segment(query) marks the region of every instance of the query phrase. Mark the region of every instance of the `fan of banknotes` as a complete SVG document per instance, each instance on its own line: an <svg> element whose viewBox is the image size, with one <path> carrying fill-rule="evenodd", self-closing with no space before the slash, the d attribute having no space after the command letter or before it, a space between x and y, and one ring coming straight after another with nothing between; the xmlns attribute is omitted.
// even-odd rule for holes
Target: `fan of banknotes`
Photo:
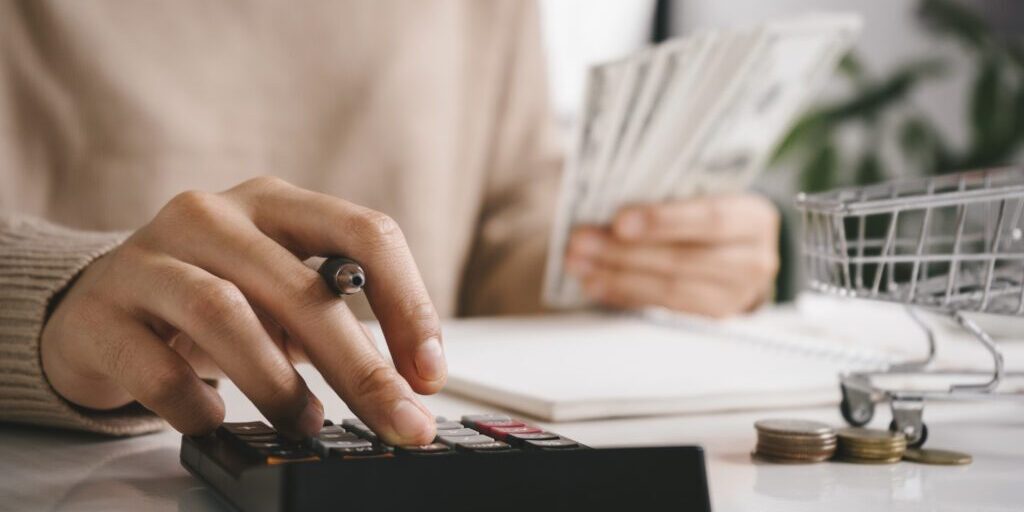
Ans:
<svg viewBox="0 0 1024 512"><path fill-rule="evenodd" d="M640 51L624 59L595 66L589 72L584 105L572 155L567 161L545 275L545 302L554 307L572 307L584 304L577 281L563 271L567 237L575 225L606 225L624 204L659 202L698 195L737 191L748 187L765 164L769 154L810 98L823 86L860 31L861 19L853 14L817 14L744 28L710 31L668 41Z"/></svg>

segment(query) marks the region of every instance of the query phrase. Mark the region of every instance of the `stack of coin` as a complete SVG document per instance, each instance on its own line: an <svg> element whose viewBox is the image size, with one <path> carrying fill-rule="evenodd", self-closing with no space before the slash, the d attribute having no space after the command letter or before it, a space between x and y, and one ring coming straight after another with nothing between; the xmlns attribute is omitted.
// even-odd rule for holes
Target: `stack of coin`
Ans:
<svg viewBox="0 0 1024 512"><path fill-rule="evenodd" d="M807 463L820 462L830 459L834 454L837 447L836 432L828 425L820 422L800 420L761 420L754 423L758 434L758 440L754 456L765 461L781 463Z"/></svg>
<svg viewBox="0 0 1024 512"><path fill-rule="evenodd" d="M857 463L876 464L886 464L899 462L903 457L907 447L905 436L901 433L882 430L859 428L848 428L837 431L838 443L837 456L844 461Z"/></svg>

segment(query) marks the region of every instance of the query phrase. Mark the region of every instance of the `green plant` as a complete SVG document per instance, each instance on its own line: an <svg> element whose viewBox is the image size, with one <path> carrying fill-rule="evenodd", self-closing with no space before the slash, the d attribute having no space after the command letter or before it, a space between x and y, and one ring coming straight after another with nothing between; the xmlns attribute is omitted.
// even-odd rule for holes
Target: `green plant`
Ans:
<svg viewBox="0 0 1024 512"><path fill-rule="evenodd" d="M1018 40L999 36L974 12L950 0L921 0L918 17L934 37L953 39L970 55L974 64L972 85L966 102L970 126L968 139L963 148L953 148L925 113L907 99L922 83L947 77L948 63L940 59L916 59L897 67L887 76L875 79L854 54L847 55L840 64L841 75L850 83L852 93L847 97L814 107L796 122L775 150L771 164L792 163L799 171L801 188L809 193L844 185L872 183L901 172L927 175L963 169L1008 164L1024 145L1024 49ZM884 140L896 140L900 161L887 161L880 149ZM858 132L863 143L853 150L839 143L840 133Z"/></svg>

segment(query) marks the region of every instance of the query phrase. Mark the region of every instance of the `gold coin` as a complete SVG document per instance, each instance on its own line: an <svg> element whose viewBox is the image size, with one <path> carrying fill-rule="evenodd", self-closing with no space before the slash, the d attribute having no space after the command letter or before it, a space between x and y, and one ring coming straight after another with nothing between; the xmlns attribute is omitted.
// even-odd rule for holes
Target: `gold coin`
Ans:
<svg viewBox="0 0 1024 512"><path fill-rule="evenodd" d="M788 446L759 442L757 445L757 451L774 452L784 454L836 454L836 445L832 444L823 446Z"/></svg>
<svg viewBox="0 0 1024 512"><path fill-rule="evenodd" d="M906 450L902 459L918 463L937 465L966 465L972 463L972 456L968 454L954 451L937 449L910 448Z"/></svg>
<svg viewBox="0 0 1024 512"><path fill-rule="evenodd" d="M892 450L860 449L861 447L840 446L837 452L844 454L848 454L859 457L880 457L884 458L889 457L895 457L899 455L903 455L904 449Z"/></svg>
<svg viewBox="0 0 1024 512"><path fill-rule="evenodd" d="M809 457L814 458L833 455L835 452L834 448L830 449L802 450L793 450L782 448L776 448L759 444L756 448L756 452L778 457Z"/></svg>
<svg viewBox="0 0 1024 512"><path fill-rule="evenodd" d="M846 428L840 430L836 433L841 443L844 442L862 445L897 445L906 443L905 436L901 433L885 430L858 428Z"/></svg>
<svg viewBox="0 0 1024 512"><path fill-rule="evenodd" d="M840 452L857 454L884 456L886 455L893 456L901 454L905 451L905 447L875 447L853 446L840 444L837 449Z"/></svg>
<svg viewBox="0 0 1024 512"><path fill-rule="evenodd" d="M810 445L833 444L837 444L837 437L833 434L818 436L789 436L776 434L772 434L764 432L758 432L758 441L763 442L792 445Z"/></svg>
<svg viewBox="0 0 1024 512"><path fill-rule="evenodd" d="M901 461L903 457L879 458L861 458L845 456L836 457L836 460L849 463L858 464L893 464Z"/></svg>
<svg viewBox="0 0 1024 512"><path fill-rule="evenodd" d="M750 453L753 459L778 464L807 464L823 462L830 458L825 456L814 458L796 458L778 457L766 454L759 453L755 451Z"/></svg>
<svg viewBox="0 0 1024 512"><path fill-rule="evenodd" d="M754 426L760 432L789 436L821 436L833 434L834 430L827 424L815 421L786 419L772 419L756 421Z"/></svg>

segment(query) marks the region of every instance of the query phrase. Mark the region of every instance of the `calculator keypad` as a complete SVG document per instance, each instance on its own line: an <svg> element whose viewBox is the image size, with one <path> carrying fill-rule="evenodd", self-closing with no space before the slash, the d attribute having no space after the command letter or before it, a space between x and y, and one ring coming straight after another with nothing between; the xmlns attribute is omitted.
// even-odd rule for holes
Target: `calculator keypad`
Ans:
<svg viewBox="0 0 1024 512"><path fill-rule="evenodd" d="M338 458L350 460L372 458L390 458L396 456L432 457L453 455L458 453L495 454L523 451L547 451L581 449L587 448L577 442L501 414L464 415L459 422L437 417L437 436L431 444L412 446L393 446L382 443L376 433L359 419L346 419L338 425L326 420L321 431L316 435L301 441L291 440L279 435L273 428L262 422L224 423L218 430L217 435L231 444L250 460L270 464L304 462Z"/></svg>

